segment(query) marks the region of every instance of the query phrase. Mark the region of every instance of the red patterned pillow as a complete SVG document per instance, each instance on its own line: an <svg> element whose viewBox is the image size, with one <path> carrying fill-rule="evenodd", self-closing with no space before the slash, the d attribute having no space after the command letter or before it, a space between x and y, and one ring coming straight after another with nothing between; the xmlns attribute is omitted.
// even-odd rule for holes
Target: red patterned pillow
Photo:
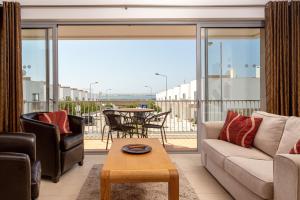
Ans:
<svg viewBox="0 0 300 200"><path fill-rule="evenodd" d="M289 152L291 154L300 154L300 140L298 140L298 141Z"/></svg>
<svg viewBox="0 0 300 200"><path fill-rule="evenodd" d="M230 111L227 114L226 120L220 134L219 139L244 147L248 148L251 147L258 129L262 121L262 118L257 118L245 116L243 116L237 113Z"/></svg>
<svg viewBox="0 0 300 200"><path fill-rule="evenodd" d="M40 121L51 124L57 125L59 129L61 134L66 134L71 133L69 126L69 122L67 112L66 110L61 110L61 111L45 113L40 113L38 116L39 121Z"/></svg>

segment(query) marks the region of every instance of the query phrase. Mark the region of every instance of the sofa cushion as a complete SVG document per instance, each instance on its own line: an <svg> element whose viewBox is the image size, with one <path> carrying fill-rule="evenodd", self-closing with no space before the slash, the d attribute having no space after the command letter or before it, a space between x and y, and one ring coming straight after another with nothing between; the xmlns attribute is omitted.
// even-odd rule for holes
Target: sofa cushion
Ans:
<svg viewBox="0 0 300 200"><path fill-rule="evenodd" d="M264 153L254 148L246 148L233 144L221 140L213 139L204 139L202 143L203 152L207 154L207 155L210 159L221 167L224 167L224 162L227 157L234 156L238 156L248 158L258 159L265 160L272 160L272 157L271 157Z"/></svg>
<svg viewBox="0 0 300 200"><path fill-rule="evenodd" d="M290 117L287 121L284 130L279 146L278 151L277 150L276 154L282 154L289 153L289 152L297 142L300 138L300 117Z"/></svg>
<svg viewBox="0 0 300 200"><path fill-rule="evenodd" d="M67 135L63 135L62 134L60 143L61 149L61 150L65 151L70 149L82 143L83 143L84 137L83 139L83 134L69 134Z"/></svg>
<svg viewBox="0 0 300 200"><path fill-rule="evenodd" d="M225 123L223 128L220 133L219 139L247 148L251 147L255 136L258 129L262 121L262 118L258 118L246 116L243 116L235 112L229 111L228 111Z"/></svg>
<svg viewBox="0 0 300 200"><path fill-rule="evenodd" d="M263 118L263 120L258 130L254 140L254 147L255 147L268 154L273 157L275 155L279 145L283 132L286 122L289 118L285 116L276 115L260 111L255 111L252 116L256 117Z"/></svg>
<svg viewBox="0 0 300 200"><path fill-rule="evenodd" d="M229 157L225 160L224 167L225 171L232 175L235 179L246 187L253 192L264 199L273 199L273 160L263 160L253 159L238 157Z"/></svg>

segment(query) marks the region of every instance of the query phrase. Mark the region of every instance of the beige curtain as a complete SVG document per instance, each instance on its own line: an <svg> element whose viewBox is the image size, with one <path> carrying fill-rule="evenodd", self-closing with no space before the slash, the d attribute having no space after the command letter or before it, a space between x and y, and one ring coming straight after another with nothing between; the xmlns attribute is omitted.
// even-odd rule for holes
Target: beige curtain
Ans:
<svg viewBox="0 0 300 200"><path fill-rule="evenodd" d="M266 87L267 111L273 113L283 115L294 115L299 116L300 112L300 86L299 81L300 76L299 55L300 47L299 43L300 37L299 33L300 29L299 22L299 1L277 1L275 2L269 2L265 8L265 21L266 43L265 47L266 51L265 65L266 73Z"/></svg>
<svg viewBox="0 0 300 200"><path fill-rule="evenodd" d="M0 132L5 132L9 131L14 132L20 130L19 118L23 110L22 81L21 53L21 26L20 7L19 3L11 2L3 2L3 5L0 11L0 33L1 31L0 40Z"/></svg>

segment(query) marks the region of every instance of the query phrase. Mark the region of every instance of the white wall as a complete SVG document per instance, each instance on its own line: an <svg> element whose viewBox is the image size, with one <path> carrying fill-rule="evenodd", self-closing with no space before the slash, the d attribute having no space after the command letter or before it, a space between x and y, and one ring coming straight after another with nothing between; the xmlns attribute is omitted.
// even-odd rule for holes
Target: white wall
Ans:
<svg viewBox="0 0 300 200"><path fill-rule="evenodd" d="M92 0L52 0L46 0L42 1L38 0L18 0L24 6L22 9L22 20L50 20L54 21L67 20L78 20L76 21L85 20L105 21L114 20L145 20L149 19L182 20L212 19L264 19L264 7L266 0L199 0L163 0L165 1L157 0L104 0L100 1ZM41 7L29 7L31 6L43 6ZM128 6L127 10L124 6ZM61 7L54 7L56 6L63 6ZM99 7L101 6L108 6L106 7ZM167 6L174 6L171 8Z"/></svg>

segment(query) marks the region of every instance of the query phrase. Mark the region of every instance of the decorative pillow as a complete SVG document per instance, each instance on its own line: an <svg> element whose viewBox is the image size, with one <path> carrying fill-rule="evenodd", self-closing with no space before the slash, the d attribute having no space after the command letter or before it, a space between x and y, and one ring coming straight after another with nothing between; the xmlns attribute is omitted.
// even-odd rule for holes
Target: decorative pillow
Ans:
<svg viewBox="0 0 300 200"><path fill-rule="evenodd" d="M244 147L248 148L251 147L258 129L262 121L262 118L257 118L245 116L243 116L237 113L230 111L228 111L225 123L222 129L220 134L219 139Z"/></svg>
<svg viewBox="0 0 300 200"><path fill-rule="evenodd" d="M300 140L298 140L298 141L289 152L291 154L300 154Z"/></svg>
<svg viewBox="0 0 300 200"><path fill-rule="evenodd" d="M61 110L61 111L45 113L40 113L38 116L39 121L40 121L51 124L57 125L61 134L66 134L71 133L69 125L69 122L67 112L66 110Z"/></svg>

